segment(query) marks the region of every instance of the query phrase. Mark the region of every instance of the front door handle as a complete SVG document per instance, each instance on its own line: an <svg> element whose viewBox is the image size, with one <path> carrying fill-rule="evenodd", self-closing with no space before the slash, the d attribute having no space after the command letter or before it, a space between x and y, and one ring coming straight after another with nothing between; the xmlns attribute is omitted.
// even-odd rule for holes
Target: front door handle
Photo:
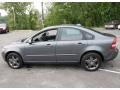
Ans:
<svg viewBox="0 0 120 90"><path fill-rule="evenodd" d="M50 46L52 44L47 44L45 45Z"/></svg>
<svg viewBox="0 0 120 90"><path fill-rule="evenodd" d="M79 42L78 44L81 45L83 43Z"/></svg>

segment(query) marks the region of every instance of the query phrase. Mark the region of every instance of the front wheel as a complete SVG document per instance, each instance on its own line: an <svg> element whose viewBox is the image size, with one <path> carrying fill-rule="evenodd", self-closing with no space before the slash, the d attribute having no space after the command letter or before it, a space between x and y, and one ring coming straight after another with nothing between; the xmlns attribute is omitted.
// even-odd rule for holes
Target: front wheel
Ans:
<svg viewBox="0 0 120 90"><path fill-rule="evenodd" d="M10 67L14 69L16 69L21 68L23 64L21 56L18 54L13 52L8 54L6 60L7 58L7 62Z"/></svg>
<svg viewBox="0 0 120 90"><path fill-rule="evenodd" d="M82 66L85 70L90 71L94 71L98 70L101 65L102 59L100 55L99 54L90 52L90 53L85 54L82 58L81 63Z"/></svg>

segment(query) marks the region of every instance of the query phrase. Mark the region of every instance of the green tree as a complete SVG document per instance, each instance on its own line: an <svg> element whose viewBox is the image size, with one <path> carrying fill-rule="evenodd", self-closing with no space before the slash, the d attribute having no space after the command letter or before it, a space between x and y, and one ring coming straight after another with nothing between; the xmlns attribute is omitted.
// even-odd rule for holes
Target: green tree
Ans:
<svg viewBox="0 0 120 90"><path fill-rule="evenodd" d="M117 3L111 2L108 3L104 2L100 2L102 3L96 2L92 3L88 2L82 3L84 2L80 3L66 2L62 3L58 2L57 3L53 3L51 9L50 9L46 18L45 21L46 26L51 25L61 24L68 23L75 24L79 23L86 26L100 26L104 25L105 22L108 22L112 20L120 20L120 3L116 2Z"/></svg>
<svg viewBox="0 0 120 90"><path fill-rule="evenodd" d="M40 19L40 15L38 11L38 10L33 9L32 4L31 2L6 2L2 4L2 8L6 10L8 14L8 24L11 29L39 29L41 24L40 25L41 20Z"/></svg>
<svg viewBox="0 0 120 90"><path fill-rule="evenodd" d="M30 17L29 18L30 28L34 30L37 29L42 28L41 20L40 19L41 17L38 11L39 10L33 9L30 11L30 15L29 13Z"/></svg>
<svg viewBox="0 0 120 90"><path fill-rule="evenodd" d="M27 17L26 19L27 15L26 17L27 6L31 5L31 3L29 2L11 2L13 3L9 2L5 2L4 4L3 2L3 8L7 11L8 15L8 25L13 29L23 29L27 28L26 25L27 27L26 23Z"/></svg>

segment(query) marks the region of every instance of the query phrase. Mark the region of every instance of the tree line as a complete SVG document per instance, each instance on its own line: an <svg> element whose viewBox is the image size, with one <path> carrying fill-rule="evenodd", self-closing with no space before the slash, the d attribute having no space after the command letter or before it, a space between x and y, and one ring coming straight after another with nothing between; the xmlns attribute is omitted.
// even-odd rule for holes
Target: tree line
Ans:
<svg viewBox="0 0 120 90"><path fill-rule="evenodd" d="M31 29L33 30L41 28L41 19L40 21L41 16L38 10L33 8L32 5L32 3L30 2L6 2L2 4L1 7L3 9L7 12L8 15L6 21L7 19L7 23L10 29L14 30L17 29L15 30L19 29L17 30L22 29Z"/></svg>
<svg viewBox="0 0 120 90"><path fill-rule="evenodd" d="M120 20L120 3L116 2L92 2L94 3L90 2L80 2L74 3L76 2L72 3L74 2L60 3L60 2L58 3L53 3L52 7L51 7L49 12L46 18L46 22L45 20L46 25L51 25L67 23L68 24L79 24L77 23L84 25L84 26L95 27L102 26L107 22L108 22L112 20Z"/></svg>
<svg viewBox="0 0 120 90"><path fill-rule="evenodd" d="M95 3L89 2L76 2L78 3L72 2L55 2L51 4L47 11L48 11L46 15L44 17L44 25L47 26L53 25L66 24L81 24L85 26L92 27L97 27L102 26L107 22L111 21L112 20L120 20L120 3L118 2L93 2ZM32 7L32 3L30 2L6 2L2 4L2 8L6 10L8 14L7 18L7 22L10 28L13 29L33 29L33 30L42 28L41 15L41 13L37 10Z"/></svg>

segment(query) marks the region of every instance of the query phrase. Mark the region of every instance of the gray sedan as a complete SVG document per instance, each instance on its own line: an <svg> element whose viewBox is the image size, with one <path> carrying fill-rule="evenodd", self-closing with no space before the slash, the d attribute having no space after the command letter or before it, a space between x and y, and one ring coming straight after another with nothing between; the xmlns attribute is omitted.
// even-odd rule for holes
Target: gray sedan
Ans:
<svg viewBox="0 0 120 90"><path fill-rule="evenodd" d="M36 34L28 38L24 39L20 42L16 42L4 47L2 50L2 55L4 59L8 64L11 68L16 69L21 68L24 64L33 63L48 63L46 64L55 63L78 63L86 70L90 71L94 71L98 69L101 65L102 62L113 60L117 55L118 54L118 50L116 46L117 44L117 37L113 35L105 33L101 33L97 31L82 27L83 26L69 25L60 25L58 26L53 26L45 28L41 30Z"/></svg>

